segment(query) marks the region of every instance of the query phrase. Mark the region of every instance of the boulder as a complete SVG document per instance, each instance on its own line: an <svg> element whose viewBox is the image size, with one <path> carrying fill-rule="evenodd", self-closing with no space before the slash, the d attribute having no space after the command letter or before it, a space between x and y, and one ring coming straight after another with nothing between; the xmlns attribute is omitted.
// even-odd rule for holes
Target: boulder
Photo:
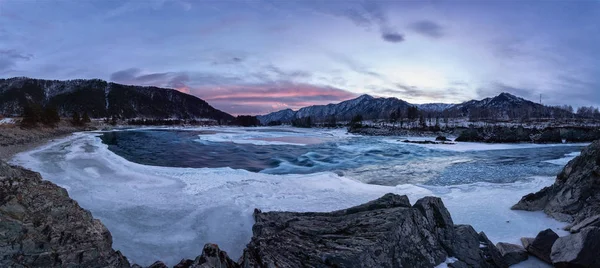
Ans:
<svg viewBox="0 0 600 268"><path fill-rule="evenodd" d="M527 249L535 239L536 238L527 237L523 237L520 239L524 249Z"/></svg>
<svg viewBox="0 0 600 268"><path fill-rule="evenodd" d="M221 250L216 244L206 244L203 249L202 255L196 258L193 263L188 267L195 268L210 268L214 267L223 268L235 268L240 267L235 261L231 260L226 252Z"/></svg>
<svg viewBox="0 0 600 268"><path fill-rule="evenodd" d="M407 197L393 194L387 194L380 198L362 205L343 210L326 213L265 212L256 209L254 215L253 238L247 246L240 261L242 267L322 267L326 266L341 267L433 267L446 261L449 256L457 259L455 268L465 264L469 267L508 267L501 258L500 253L484 234L477 234L472 227L463 225L455 226L440 198L428 197L419 200L411 207Z"/></svg>
<svg viewBox="0 0 600 268"><path fill-rule="evenodd" d="M574 226L589 218L600 214L600 140L594 142L583 150L581 155L570 161L558 175L554 184L539 191L539 192L526 195L516 204L511 209L535 211L533 210L542 210L550 216L562 221L572 222Z"/></svg>
<svg viewBox="0 0 600 268"><path fill-rule="evenodd" d="M550 229L545 230L540 232L533 241L524 248L532 255L547 263L552 264L552 261L550 257L552 249L552 247L555 242L559 237L555 232Z"/></svg>
<svg viewBox="0 0 600 268"><path fill-rule="evenodd" d="M580 231L582 229L588 227L599 227L600 229L600 215L596 215L585 219L583 220L579 223L569 228L570 233L576 233Z"/></svg>
<svg viewBox="0 0 600 268"><path fill-rule="evenodd" d="M600 267L600 228L592 227L584 228L578 233L563 237L558 238L552 247L551 255L551 259L554 266L559 268L564 267Z"/></svg>
<svg viewBox="0 0 600 268"><path fill-rule="evenodd" d="M43 181L38 173L9 165L0 161L0 267L130 267L129 261L119 252L112 249L112 238L110 233L100 221L93 218L90 212L81 208L77 203L69 197L66 190L48 181Z"/></svg>
<svg viewBox="0 0 600 268"><path fill-rule="evenodd" d="M449 141L449 139L448 139L444 136L437 136L435 140L438 141Z"/></svg>
<svg viewBox="0 0 600 268"><path fill-rule="evenodd" d="M507 243L500 242L496 244L496 248L497 247L505 262L510 266L524 261L528 259L528 254L526 250L522 247L518 245Z"/></svg>

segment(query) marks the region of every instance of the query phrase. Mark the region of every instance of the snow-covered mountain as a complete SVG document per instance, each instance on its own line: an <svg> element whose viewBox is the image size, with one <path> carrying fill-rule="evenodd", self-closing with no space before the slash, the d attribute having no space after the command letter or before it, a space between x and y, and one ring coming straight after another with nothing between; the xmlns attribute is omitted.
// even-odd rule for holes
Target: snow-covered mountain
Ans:
<svg viewBox="0 0 600 268"><path fill-rule="evenodd" d="M388 118L390 113L398 109L405 110L410 104L402 100L395 98L376 98L369 95L362 95L357 98L341 102L337 104L319 105L305 107L298 110L295 115L295 118L311 117L315 122L324 121L331 117L335 117L338 120L349 120L356 115L360 115L365 119Z"/></svg>
<svg viewBox="0 0 600 268"><path fill-rule="evenodd" d="M427 103L425 104L416 104L417 108L419 108L419 110L433 112L441 112L452 107L456 105L457 104L437 103Z"/></svg>
<svg viewBox="0 0 600 268"><path fill-rule="evenodd" d="M286 109L271 113L270 113L266 115L261 115L257 116L257 118L261 123L266 125L270 122L291 122L292 118L293 120L296 113L296 112L291 109Z"/></svg>
<svg viewBox="0 0 600 268"><path fill-rule="evenodd" d="M337 120L349 120L354 116L360 114L365 119L389 119L391 113L400 109L405 117L407 108L411 106L417 107L423 113L436 116L489 118L504 119L530 117L563 117L571 113L558 108L545 106L507 93L502 93L497 96L480 100L473 100L457 104L434 103L422 104L411 104L398 98L377 98L367 95L362 95L357 98L341 102L337 104L319 105L304 107L295 112L289 109L284 110L260 116L261 123L266 124L273 121L287 123L296 118L310 117L315 122L323 122L333 117Z"/></svg>
<svg viewBox="0 0 600 268"><path fill-rule="evenodd" d="M466 116L476 118L489 118L504 119L527 118L554 117L564 117L572 114L565 110L559 108L546 106L504 92L497 96L480 100L473 100L452 106L446 110L447 113L457 117Z"/></svg>
<svg viewBox="0 0 600 268"><path fill-rule="evenodd" d="M395 98L376 98L366 94L354 99L340 102L336 104L318 105L310 106L302 108L295 112L289 109L271 113L266 115L258 116L259 120L264 124L275 121L286 123L290 122L292 119L297 118L311 117L314 122L320 122L325 121L333 117L337 120L349 120L356 115L360 115L365 119L388 118L390 113L399 109L404 110L411 105L403 100Z"/></svg>
<svg viewBox="0 0 600 268"><path fill-rule="evenodd" d="M204 101L194 96L171 89L153 87L131 86L107 82L99 79L83 80L84 79L66 81L34 79L22 77L16 78L0 79L0 114L7 116L20 116L25 106L34 104L44 106L54 106L62 116L68 116L74 112L87 112L90 117L101 118L116 116L123 118L134 118L138 117L151 118L177 118L184 119L207 118L226 121L233 120L233 116L214 108Z"/></svg>

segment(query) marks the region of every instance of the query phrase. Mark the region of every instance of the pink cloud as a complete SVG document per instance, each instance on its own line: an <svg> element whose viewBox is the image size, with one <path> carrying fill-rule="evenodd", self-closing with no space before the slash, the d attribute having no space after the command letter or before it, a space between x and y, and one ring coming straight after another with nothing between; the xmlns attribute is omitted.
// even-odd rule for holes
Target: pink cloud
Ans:
<svg viewBox="0 0 600 268"><path fill-rule="evenodd" d="M191 93L205 100L216 107L233 114L263 114L283 109L291 108L295 110L304 107L312 105L320 105L338 102L356 97L356 94L335 87L295 83L276 83L274 84L236 85L212 87L204 87L191 89Z"/></svg>

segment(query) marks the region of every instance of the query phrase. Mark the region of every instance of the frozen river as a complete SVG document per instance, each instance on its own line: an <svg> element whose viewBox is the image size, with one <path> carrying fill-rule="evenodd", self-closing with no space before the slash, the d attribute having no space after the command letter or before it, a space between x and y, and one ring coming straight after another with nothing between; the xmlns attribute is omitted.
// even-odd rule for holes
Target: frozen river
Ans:
<svg viewBox="0 0 600 268"><path fill-rule="evenodd" d="M103 222L113 235L115 249L121 250L132 261L146 266L159 259L173 265L183 258L193 258L201 253L203 245L208 242L217 243L234 258L238 258L251 237L252 210L330 211L364 203L389 192L408 195L412 203L422 196L433 195L441 197L452 214L455 223L472 224L477 231L484 231L493 242L517 242L521 236L533 236L546 227L556 229L565 225L537 212L512 211L508 209L523 196L553 183L554 177L568 160L576 156L584 145L541 145L523 144L509 145L462 143L454 145L415 145L398 142L405 137L365 137L351 135L342 130L279 128L216 128L191 129L144 129L97 133L80 133L35 150L17 155L12 162L39 172L46 179L66 188L71 196Z"/></svg>

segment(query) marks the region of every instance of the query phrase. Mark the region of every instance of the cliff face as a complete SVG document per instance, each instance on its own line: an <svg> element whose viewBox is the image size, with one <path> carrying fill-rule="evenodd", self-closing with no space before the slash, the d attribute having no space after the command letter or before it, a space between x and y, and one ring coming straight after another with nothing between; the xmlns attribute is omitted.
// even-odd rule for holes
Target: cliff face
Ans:
<svg viewBox="0 0 600 268"><path fill-rule="evenodd" d="M91 118L102 118L115 116L123 118L134 118L138 117L163 119L168 118L191 119L204 118L229 121L233 120L233 116L212 107L202 99L171 89L152 87L130 86L107 82L99 79L83 80L73 80L65 81L33 79L18 77L20 78L0 79L0 115L11 116L21 116L24 107L32 104L55 107L64 116L70 116L72 112L88 113Z"/></svg>
<svg viewBox="0 0 600 268"><path fill-rule="evenodd" d="M0 267L130 267L127 260L120 252L112 250L112 238L110 233L100 221L93 218L90 212L81 208L75 201L69 198L66 190L48 181L43 181L38 173L12 166L0 161Z"/></svg>
<svg viewBox="0 0 600 268"><path fill-rule="evenodd" d="M582 151L581 155L570 161L558 175L554 184L539 191L539 192L526 195L519 202L513 206L513 209L524 210L542 210L549 215L559 220L572 222L577 224L594 217L600 217L600 140L594 142Z"/></svg>

